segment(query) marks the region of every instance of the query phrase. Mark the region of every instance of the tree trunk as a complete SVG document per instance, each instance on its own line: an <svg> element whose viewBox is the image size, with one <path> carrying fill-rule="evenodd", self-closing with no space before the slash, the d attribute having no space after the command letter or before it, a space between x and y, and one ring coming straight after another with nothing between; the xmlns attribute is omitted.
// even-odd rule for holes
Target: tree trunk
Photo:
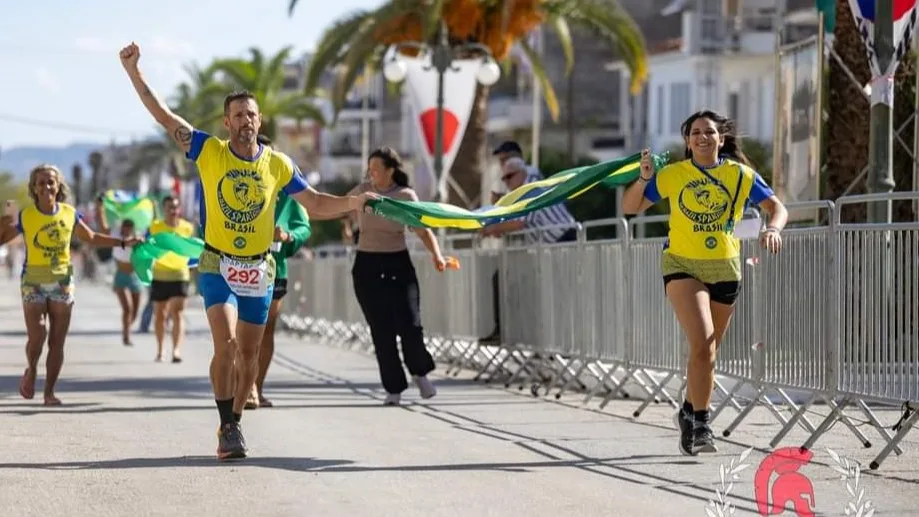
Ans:
<svg viewBox="0 0 919 517"><path fill-rule="evenodd" d="M826 131L827 144L825 193L822 197L833 200L842 195L856 179L868 162L870 104L858 87L849 77L840 63L833 57L829 58L828 97ZM871 75L867 60L866 48L857 29L847 0L837 0L836 10L837 16L834 47L835 51L861 85L867 84ZM842 216L844 221L866 220L866 208L863 203L845 206ZM854 185L848 194L865 193L865 179Z"/></svg>
<svg viewBox="0 0 919 517"><path fill-rule="evenodd" d="M910 52L903 59L900 63L895 76L894 119L893 126L895 131L899 128L904 128L899 133L899 139L894 138L893 168L895 185L895 191L909 191L913 190L912 180L914 161L910 154L917 152L914 148L914 125L915 121L910 119L919 109L915 102L916 76L916 55ZM893 220L899 222L915 221L918 214L913 213L913 201L895 201L893 205Z"/></svg>
<svg viewBox="0 0 919 517"><path fill-rule="evenodd" d="M488 87L477 85L476 96L470 116L469 122L450 172L453 179L463 191L463 195L469 200L469 205L455 190L452 186L448 186L448 203L458 206L471 209L482 205L481 179L486 165L482 161L486 153L487 135L486 126L488 114Z"/></svg>

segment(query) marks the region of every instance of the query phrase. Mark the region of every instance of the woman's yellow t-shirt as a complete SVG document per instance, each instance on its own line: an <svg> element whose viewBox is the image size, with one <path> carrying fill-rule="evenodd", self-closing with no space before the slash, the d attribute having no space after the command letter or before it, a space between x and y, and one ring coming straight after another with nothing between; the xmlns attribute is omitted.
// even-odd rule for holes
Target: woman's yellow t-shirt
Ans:
<svg viewBox="0 0 919 517"><path fill-rule="evenodd" d="M670 206L669 232L662 263L665 275L677 272L692 274L704 282L739 280L740 241L733 235L733 227L742 219L745 207L749 204L758 204L773 195L773 191L756 171L734 160L722 159L715 167L703 168L688 159L663 167L645 187L644 197L655 203L667 198Z"/></svg>
<svg viewBox="0 0 919 517"><path fill-rule="evenodd" d="M70 247L75 224L81 216L73 206L63 203L58 203L51 214L42 213L36 206L30 206L20 211L17 229L22 234L26 252L21 283L35 285L69 282L72 276L72 269Z"/></svg>

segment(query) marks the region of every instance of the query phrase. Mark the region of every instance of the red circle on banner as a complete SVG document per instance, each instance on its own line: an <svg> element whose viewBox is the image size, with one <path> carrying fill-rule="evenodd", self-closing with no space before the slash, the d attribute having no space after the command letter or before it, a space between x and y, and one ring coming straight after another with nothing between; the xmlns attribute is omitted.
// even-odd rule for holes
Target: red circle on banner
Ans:
<svg viewBox="0 0 919 517"><path fill-rule="evenodd" d="M443 109L443 124L442 147L444 155L449 153L456 139L459 127L459 121L456 115L447 109ZM436 107L423 112L420 117L420 122L424 138L428 153L434 155L436 132L437 111Z"/></svg>

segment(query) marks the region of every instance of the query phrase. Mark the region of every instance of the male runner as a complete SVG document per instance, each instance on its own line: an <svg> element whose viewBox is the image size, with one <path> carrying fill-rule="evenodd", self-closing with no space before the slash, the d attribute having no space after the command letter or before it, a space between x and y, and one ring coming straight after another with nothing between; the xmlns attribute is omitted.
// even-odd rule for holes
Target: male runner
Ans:
<svg viewBox="0 0 919 517"><path fill-rule="evenodd" d="M249 92L233 92L224 101L224 125L230 136L229 140L222 140L195 129L186 121L172 112L149 87L138 67L140 48L133 42L120 51L120 60L145 108L197 165L202 185L200 216L206 246L199 260L200 284L214 345L210 376L220 419L217 454L219 460L245 457L248 450L239 424L247 396L256 376L258 350L271 302L275 272L274 262L269 250L274 237L274 206L280 189L312 212L337 213L362 210L367 201L379 196L365 195L341 197L317 192L308 185L296 165L284 154L262 146L257 142L261 121L258 104Z"/></svg>

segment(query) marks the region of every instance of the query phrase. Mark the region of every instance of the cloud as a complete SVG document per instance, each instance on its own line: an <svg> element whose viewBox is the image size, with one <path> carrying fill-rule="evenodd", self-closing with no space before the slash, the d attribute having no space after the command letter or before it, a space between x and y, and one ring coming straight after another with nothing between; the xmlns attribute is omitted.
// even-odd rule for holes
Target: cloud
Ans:
<svg viewBox="0 0 919 517"><path fill-rule="evenodd" d="M155 35L146 46L154 53L162 57L190 57L193 53L193 45L187 41Z"/></svg>
<svg viewBox="0 0 919 517"><path fill-rule="evenodd" d="M74 46L79 50L90 52L98 52L111 51L112 47L106 44L106 42L100 38L93 36L80 36L75 39Z"/></svg>
<svg viewBox="0 0 919 517"><path fill-rule="evenodd" d="M41 88L53 94L59 94L61 91L61 84L51 71L44 67L39 67L34 72L34 76L36 81Z"/></svg>

